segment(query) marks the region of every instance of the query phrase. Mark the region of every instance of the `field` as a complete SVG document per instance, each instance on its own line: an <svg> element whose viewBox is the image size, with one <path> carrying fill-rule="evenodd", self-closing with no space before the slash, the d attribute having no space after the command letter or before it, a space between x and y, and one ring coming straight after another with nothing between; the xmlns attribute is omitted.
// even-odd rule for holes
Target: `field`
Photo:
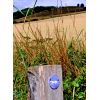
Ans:
<svg viewBox="0 0 100 100"><path fill-rule="evenodd" d="M28 22L23 25L23 23L16 24L12 25L14 26L13 31L14 29L14 34L17 34L18 36L19 32L20 31L24 37L27 37L27 35L32 39L34 39L32 32L32 31L36 32L37 31L37 27L41 33L43 37L47 38L48 36L48 35L52 38L54 37L55 29L55 27L58 27L59 29L59 31L61 34L64 29L66 32L67 38L69 39L73 37L74 36L75 38L75 36L80 34L80 31L81 33L82 31L81 35L85 35L83 34L82 33L85 33L86 28L85 24L86 26L86 13L83 13L79 14L67 16L57 17L56 18L48 19L37 21L30 22L30 26ZM27 34L24 33L29 33Z"/></svg>
<svg viewBox="0 0 100 100"><path fill-rule="evenodd" d="M86 70L86 46L85 42L86 42L85 38L86 32L86 13L80 13L82 14L77 14L66 16L57 17L53 18L36 21L29 22L25 23L18 23L13 25L14 39L14 49L13 53L14 61L13 59L14 75L14 91L14 100L27 100L28 90L27 70L30 66L40 65L41 64L46 65L51 64L60 64L62 65L63 73L63 86L64 90L63 92L64 96L64 100L85 100L86 96L86 74L85 76Z"/></svg>

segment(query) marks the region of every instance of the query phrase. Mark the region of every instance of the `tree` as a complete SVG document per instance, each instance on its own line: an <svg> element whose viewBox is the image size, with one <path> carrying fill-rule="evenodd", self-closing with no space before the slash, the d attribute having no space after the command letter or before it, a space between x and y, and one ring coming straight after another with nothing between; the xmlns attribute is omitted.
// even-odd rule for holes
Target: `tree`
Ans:
<svg viewBox="0 0 100 100"><path fill-rule="evenodd" d="M84 5L85 4L81 3L80 7L84 7Z"/></svg>
<svg viewBox="0 0 100 100"><path fill-rule="evenodd" d="M81 6L79 5L81 4L77 4L77 7Z"/></svg>

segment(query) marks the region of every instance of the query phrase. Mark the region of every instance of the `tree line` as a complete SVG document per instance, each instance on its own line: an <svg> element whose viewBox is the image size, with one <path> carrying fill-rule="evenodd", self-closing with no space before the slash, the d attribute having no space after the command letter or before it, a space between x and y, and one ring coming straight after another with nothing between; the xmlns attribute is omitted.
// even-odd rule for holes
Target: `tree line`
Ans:
<svg viewBox="0 0 100 100"><path fill-rule="evenodd" d="M51 12L54 12L54 14L58 14L57 13L59 14L61 11L62 13L66 13L70 12L68 13L73 12L82 11L86 10L86 6L85 8L84 4L77 4L77 6L73 6L59 7L60 8L53 6L48 6L46 7L42 6L38 6L33 9L34 8L31 8L30 9L28 15L29 16L30 15L34 15L34 13L38 13L46 11L49 11L47 12L51 14ZM17 19L23 17L25 17L26 14L28 9L29 9L29 8L26 8L21 10L23 13L23 14L18 11L14 12L13 15L13 19ZM58 13L58 12L59 12L59 13Z"/></svg>

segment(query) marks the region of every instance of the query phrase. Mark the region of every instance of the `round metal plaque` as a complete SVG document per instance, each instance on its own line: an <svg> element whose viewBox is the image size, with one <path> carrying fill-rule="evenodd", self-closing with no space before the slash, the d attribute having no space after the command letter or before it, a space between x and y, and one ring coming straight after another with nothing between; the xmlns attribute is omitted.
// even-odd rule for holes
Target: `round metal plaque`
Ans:
<svg viewBox="0 0 100 100"><path fill-rule="evenodd" d="M58 88L60 84L60 81L58 76L56 75L52 75L49 79L49 86L52 87L50 88L54 90Z"/></svg>

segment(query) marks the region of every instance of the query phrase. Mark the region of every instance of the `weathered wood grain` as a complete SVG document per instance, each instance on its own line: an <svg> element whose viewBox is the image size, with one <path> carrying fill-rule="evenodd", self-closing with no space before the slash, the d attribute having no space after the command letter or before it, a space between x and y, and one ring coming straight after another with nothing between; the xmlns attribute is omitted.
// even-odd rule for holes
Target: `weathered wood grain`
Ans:
<svg viewBox="0 0 100 100"><path fill-rule="evenodd" d="M62 70L61 65L43 65L39 66L31 67L28 69L28 77L30 89L30 100L57 100L55 99L59 100L63 100L63 94L62 79ZM55 90L51 89L48 83L48 81L51 75L52 75L55 74L59 77L60 82L60 86L56 89Z"/></svg>

